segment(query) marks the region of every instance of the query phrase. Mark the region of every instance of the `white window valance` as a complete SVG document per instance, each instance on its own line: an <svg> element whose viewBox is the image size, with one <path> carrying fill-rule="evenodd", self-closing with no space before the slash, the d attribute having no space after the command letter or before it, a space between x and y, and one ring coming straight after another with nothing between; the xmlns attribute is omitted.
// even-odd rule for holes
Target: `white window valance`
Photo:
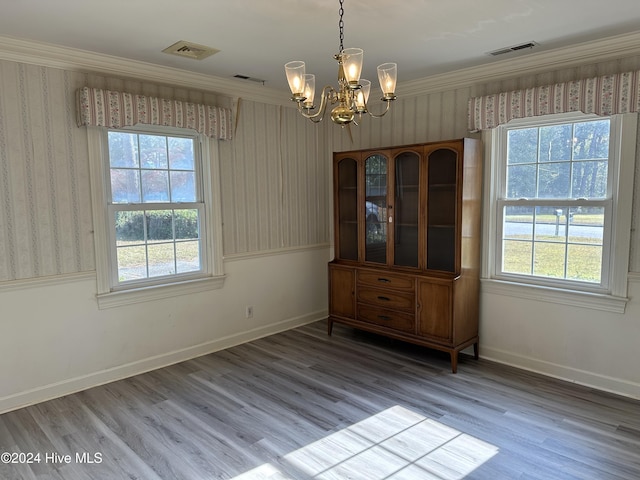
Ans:
<svg viewBox="0 0 640 480"><path fill-rule="evenodd" d="M113 128L119 128L141 124L167 126L192 129L207 136L223 140L230 140L232 136L232 113L231 109L192 103L87 87L77 90L77 118L78 126L99 126Z"/></svg>
<svg viewBox="0 0 640 480"><path fill-rule="evenodd" d="M514 91L476 97L469 100L469 131L476 131L494 128L516 118L524 118L550 114L572 112L582 112L587 114L608 115L638 112L640 108L640 71L635 71L580 80Z"/></svg>

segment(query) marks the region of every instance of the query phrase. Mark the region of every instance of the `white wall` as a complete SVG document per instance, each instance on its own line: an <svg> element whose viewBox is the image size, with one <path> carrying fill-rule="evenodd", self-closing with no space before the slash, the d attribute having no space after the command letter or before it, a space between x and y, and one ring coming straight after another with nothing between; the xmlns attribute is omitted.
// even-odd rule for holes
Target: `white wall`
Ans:
<svg viewBox="0 0 640 480"><path fill-rule="evenodd" d="M65 276L52 279L15 282L0 287L1 322L0 349L0 413L6 411L221 349L326 317L328 246L233 258L224 261L227 278L223 289L102 310L97 309L95 276L90 274ZM254 318L245 318L246 305L254 306Z"/></svg>
<svg viewBox="0 0 640 480"><path fill-rule="evenodd" d="M482 357L612 392L640 399L640 370L637 357L640 343L640 274L630 277L629 288L630 301L623 315L603 311L532 300L485 292L481 296L480 353Z"/></svg>

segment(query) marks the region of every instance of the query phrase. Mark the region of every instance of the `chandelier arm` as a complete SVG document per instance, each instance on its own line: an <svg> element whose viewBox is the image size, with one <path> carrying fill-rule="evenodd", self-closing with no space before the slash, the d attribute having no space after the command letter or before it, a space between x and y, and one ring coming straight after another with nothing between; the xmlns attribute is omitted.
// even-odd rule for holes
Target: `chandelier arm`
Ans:
<svg viewBox="0 0 640 480"><path fill-rule="evenodd" d="M366 111L371 117L376 118L380 118L384 116L390 109L391 100L383 100L386 104L386 109L380 114L375 114L369 111L368 109L368 105L365 104Z"/></svg>
<svg viewBox="0 0 640 480"><path fill-rule="evenodd" d="M301 115L306 118L316 123L321 122L324 117L326 110L327 105L331 100L327 100L332 96L336 94L336 93L333 87L328 85L323 88L321 95L321 102L317 112L312 114L304 112L301 101L298 104L298 110Z"/></svg>
<svg viewBox="0 0 640 480"><path fill-rule="evenodd" d="M321 121L324 115L324 111L327 107L321 104L321 107L317 112L313 113L306 113L303 108L300 102L298 105L298 112L304 117L310 120L314 121L319 117L318 123L320 121Z"/></svg>

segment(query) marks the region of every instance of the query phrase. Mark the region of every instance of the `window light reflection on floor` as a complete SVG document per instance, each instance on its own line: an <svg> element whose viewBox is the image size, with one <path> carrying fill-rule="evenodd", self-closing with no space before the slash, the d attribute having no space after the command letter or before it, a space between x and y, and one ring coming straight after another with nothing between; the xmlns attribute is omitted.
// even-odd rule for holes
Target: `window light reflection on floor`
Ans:
<svg viewBox="0 0 640 480"><path fill-rule="evenodd" d="M497 447L400 406L395 406L288 454L282 458L283 467L279 468L271 464L265 464L238 476L232 480L299 480L303 478L327 480L460 480L498 453Z"/></svg>

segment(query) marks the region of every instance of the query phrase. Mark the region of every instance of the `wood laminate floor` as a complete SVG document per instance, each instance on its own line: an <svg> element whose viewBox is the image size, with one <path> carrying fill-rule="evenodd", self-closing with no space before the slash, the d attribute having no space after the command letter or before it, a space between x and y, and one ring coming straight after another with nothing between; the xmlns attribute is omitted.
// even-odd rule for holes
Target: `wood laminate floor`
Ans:
<svg viewBox="0 0 640 480"><path fill-rule="evenodd" d="M640 402L480 360L462 356L457 374L451 374L447 355L335 325L332 338L326 335L326 322L319 322L142 375L0 415L0 452L13 453L11 460L30 463L0 463L0 479L200 480L221 479L248 480L351 479L436 480L451 479L640 480Z"/></svg>

